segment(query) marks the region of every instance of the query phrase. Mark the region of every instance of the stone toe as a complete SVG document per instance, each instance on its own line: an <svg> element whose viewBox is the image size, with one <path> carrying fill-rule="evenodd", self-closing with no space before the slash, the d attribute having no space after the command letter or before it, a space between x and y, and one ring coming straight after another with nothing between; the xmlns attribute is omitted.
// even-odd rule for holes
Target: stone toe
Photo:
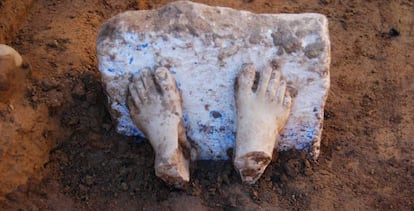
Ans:
<svg viewBox="0 0 414 211"><path fill-rule="evenodd" d="M159 67L155 72L155 81L156 83L159 87L161 92L165 98L169 98L166 100L180 101L180 94L178 90L176 82L173 76L168 69L164 67Z"/></svg>
<svg viewBox="0 0 414 211"><path fill-rule="evenodd" d="M272 72L272 68L270 67L266 67L261 73L257 91L256 93L260 96L264 96L266 92L268 89L268 87Z"/></svg>
<svg viewBox="0 0 414 211"><path fill-rule="evenodd" d="M274 101L276 95L280 85L280 81L281 75L280 71L273 69L271 75L269 83L267 90L267 97L270 101Z"/></svg>
<svg viewBox="0 0 414 211"><path fill-rule="evenodd" d="M237 92L247 92L245 91L251 92L254 83L255 77L255 69L253 64L244 64L242 67L241 71L237 79Z"/></svg>

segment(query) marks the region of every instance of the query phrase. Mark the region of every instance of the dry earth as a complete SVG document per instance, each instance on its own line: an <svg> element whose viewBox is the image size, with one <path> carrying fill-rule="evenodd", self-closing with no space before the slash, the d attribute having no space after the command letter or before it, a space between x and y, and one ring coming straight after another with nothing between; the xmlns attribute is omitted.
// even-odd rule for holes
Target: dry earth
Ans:
<svg viewBox="0 0 414 211"><path fill-rule="evenodd" d="M0 159L0 193L9 192L0 202L0 210L237 210L414 210L414 1L410 0L302 0L271 1L267 0L201 0L197 2L246 10L258 13L287 13L318 12L328 16L332 46L331 89L326 107L321 156L317 162L306 161L302 152L286 152L279 155L254 187L242 185L230 162L198 162L192 164L191 185L185 190L175 190L165 186L153 173L153 151L147 142L131 137L123 137L115 132L106 108L97 68L95 41L99 26L110 17L125 10L152 9L167 4L167 0L139 0L135 1L99 0L1 0L0 5L0 42L11 45L21 53L31 65L26 81L20 81L22 89L10 99L0 101L0 130L1 134Z"/></svg>

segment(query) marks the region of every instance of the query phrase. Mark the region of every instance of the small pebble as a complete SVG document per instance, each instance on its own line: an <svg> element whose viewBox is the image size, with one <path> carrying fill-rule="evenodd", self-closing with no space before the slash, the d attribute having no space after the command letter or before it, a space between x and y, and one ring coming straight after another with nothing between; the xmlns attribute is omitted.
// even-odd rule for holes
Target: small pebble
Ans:
<svg viewBox="0 0 414 211"><path fill-rule="evenodd" d="M122 184L121 182L121 186L122 190L126 191L127 189L128 191L128 187L127 183L123 182Z"/></svg>
<svg viewBox="0 0 414 211"><path fill-rule="evenodd" d="M89 176L89 175L85 177L85 183L90 186L91 185L94 183L94 177L93 176Z"/></svg>

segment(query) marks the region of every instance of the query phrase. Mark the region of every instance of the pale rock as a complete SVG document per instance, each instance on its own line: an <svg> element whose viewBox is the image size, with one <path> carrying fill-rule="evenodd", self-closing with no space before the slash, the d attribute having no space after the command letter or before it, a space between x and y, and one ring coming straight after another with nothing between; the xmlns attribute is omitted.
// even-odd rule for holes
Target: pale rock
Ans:
<svg viewBox="0 0 414 211"><path fill-rule="evenodd" d="M23 61L23 60L21 56L16 50L9 46L8 45L0 44L0 95L1 94L0 98L6 98L2 95L6 95L2 92L10 90L12 84L15 79L16 71L16 69L22 65Z"/></svg>
<svg viewBox="0 0 414 211"><path fill-rule="evenodd" d="M286 150L290 149L307 150L310 157L315 159L319 156L324 107L330 84L329 72L330 56L330 45L327 20L325 16L311 13L301 14L258 14L221 7L213 7L185 1L177 1L156 10L140 11L129 11L113 17L102 26L97 39L97 50L99 62L99 68L107 95L111 114L117 122L117 132L126 135L142 135L131 120L126 104L128 86L132 77L145 68L166 67L172 72L182 93L183 103L183 115L186 132L192 146L191 158L196 159L228 159L227 149L234 147L236 128L236 116L234 90L234 83L243 64L252 62L259 71L269 65L278 66L292 96L291 114L276 144L277 150Z"/></svg>

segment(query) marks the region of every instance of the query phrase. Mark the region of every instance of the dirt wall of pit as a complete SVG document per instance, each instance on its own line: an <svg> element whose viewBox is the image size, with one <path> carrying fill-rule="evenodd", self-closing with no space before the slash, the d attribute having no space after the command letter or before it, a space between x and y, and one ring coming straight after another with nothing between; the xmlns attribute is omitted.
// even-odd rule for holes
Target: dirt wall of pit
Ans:
<svg viewBox="0 0 414 211"><path fill-rule="evenodd" d="M52 122L48 115L48 108L43 105L33 107L26 96L27 90L26 90L30 76L18 81L15 77L13 83L19 85L12 88L14 94L6 97L2 92L0 96L0 196L0 202L6 194L14 190L21 185L26 183L29 177L34 178L38 173L40 178L41 170L44 164L48 161L49 151L53 145L52 139L48 138L47 131L53 129L53 125L57 125L56 122ZM10 44L15 39L20 27L27 18L34 1L32 0L0 0L0 43ZM19 68L15 69L26 75L31 69L27 66Z"/></svg>
<svg viewBox="0 0 414 211"><path fill-rule="evenodd" d="M2 0L0 3L0 43L9 43L13 38L19 29L20 26L27 16L28 13L34 2L34 0Z"/></svg>

